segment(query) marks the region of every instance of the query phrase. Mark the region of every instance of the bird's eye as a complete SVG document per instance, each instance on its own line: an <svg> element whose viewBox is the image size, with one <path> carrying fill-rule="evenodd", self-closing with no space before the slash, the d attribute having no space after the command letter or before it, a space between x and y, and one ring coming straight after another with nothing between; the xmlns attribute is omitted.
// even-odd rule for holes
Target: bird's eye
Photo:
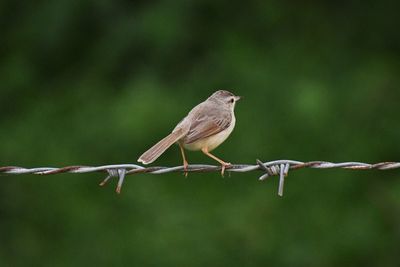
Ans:
<svg viewBox="0 0 400 267"><path fill-rule="evenodd" d="M234 98L231 98L230 101L230 103L234 103Z"/></svg>

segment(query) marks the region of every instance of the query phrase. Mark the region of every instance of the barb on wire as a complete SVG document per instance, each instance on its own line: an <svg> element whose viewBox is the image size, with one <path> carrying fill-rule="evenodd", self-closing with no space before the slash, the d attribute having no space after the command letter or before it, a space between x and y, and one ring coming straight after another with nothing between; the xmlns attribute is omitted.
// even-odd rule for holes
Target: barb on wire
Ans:
<svg viewBox="0 0 400 267"><path fill-rule="evenodd" d="M18 175L23 174L48 175L66 173L78 173L105 172L109 175L100 183L100 187L104 185L112 178L117 177L118 181L116 192L120 193L125 176L141 173L162 174L176 172L210 172L221 171L221 166L198 164L189 165L185 171L183 166L169 167L145 167L134 164L121 164L117 165L106 165L94 167L90 166L70 166L59 168L50 167L28 168L13 166L0 167L0 174ZM335 163L323 161L316 161L304 162L292 160L280 160L263 162L257 159L257 164L253 165L243 164L234 164L226 168L226 172L248 172L258 170L265 172L258 179L262 181L272 176L280 176L279 182L278 195L283 197L283 190L285 178L288 174L289 170L295 170L305 168L327 169L332 168L337 168L357 170L367 170L371 169L386 170L400 168L400 162L383 162L372 164L357 162L349 162Z"/></svg>

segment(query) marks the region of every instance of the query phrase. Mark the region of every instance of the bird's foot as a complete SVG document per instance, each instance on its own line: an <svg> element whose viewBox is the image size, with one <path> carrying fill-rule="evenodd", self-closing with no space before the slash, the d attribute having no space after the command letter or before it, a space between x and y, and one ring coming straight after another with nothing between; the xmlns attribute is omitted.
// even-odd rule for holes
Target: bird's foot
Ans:
<svg viewBox="0 0 400 267"><path fill-rule="evenodd" d="M223 162L221 166L221 176L224 177L224 173L226 168L230 168L232 165L231 163Z"/></svg>
<svg viewBox="0 0 400 267"><path fill-rule="evenodd" d="M184 171L184 175L186 179L188 175L188 162L186 161L184 161L183 165Z"/></svg>

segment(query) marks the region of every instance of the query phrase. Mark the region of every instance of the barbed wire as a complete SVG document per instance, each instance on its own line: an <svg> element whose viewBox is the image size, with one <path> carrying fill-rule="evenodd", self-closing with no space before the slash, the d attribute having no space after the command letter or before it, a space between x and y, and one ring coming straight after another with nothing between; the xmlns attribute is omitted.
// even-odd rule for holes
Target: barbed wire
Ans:
<svg viewBox="0 0 400 267"><path fill-rule="evenodd" d="M119 165L87 166L70 166L58 168L50 167L28 168L13 166L8 166L0 167L0 174L17 175L25 174L44 175L49 175L65 173L80 173L103 172L108 173L107 177L99 184L103 186L112 178L117 177L118 181L116 189L116 193L120 193L126 175L130 175L142 173L161 174L176 172L182 172L186 173L195 172L212 172L221 171L221 166L198 164L189 164L185 170L183 166L167 167L145 167L134 164L117 164ZM263 181L272 176L280 176L279 182L278 195L283 197L283 191L285 178L288 174L289 170L295 170L305 168L325 169L338 168L356 170L367 170L371 169L386 170L400 168L400 162L383 162L372 164L357 162L348 162L336 163L324 161L316 161L304 162L292 160L279 160L264 162L257 159L255 165L241 164L234 164L226 168L226 172L248 172L258 170L265 172L258 179Z"/></svg>

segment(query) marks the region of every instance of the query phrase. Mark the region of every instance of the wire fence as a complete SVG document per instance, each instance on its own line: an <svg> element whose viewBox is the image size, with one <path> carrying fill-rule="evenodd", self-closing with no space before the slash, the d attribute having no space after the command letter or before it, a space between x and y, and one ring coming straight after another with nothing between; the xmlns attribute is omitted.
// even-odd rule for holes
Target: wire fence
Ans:
<svg viewBox="0 0 400 267"><path fill-rule="evenodd" d="M65 173L80 173L105 172L109 175L99 184L103 186L112 178L118 178L116 192L120 193L126 175L130 175L142 173L157 174L162 174L176 172L190 173L191 172L214 172L221 171L221 166L198 164L188 165L186 171L183 166L167 167L145 167L134 164L118 164L120 165L86 166L70 166L58 168L50 167L28 168L13 166L8 166L0 167L0 174L17 175L25 174L44 175L51 175ZM264 172L258 179L262 181L272 176L279 176L279 182L278 195L283 196L284 181L288 174L289 170L295 170L305 168L325 169L338 168L356 170L368 170L372 169L385 170L400 168L400 162L384 162L372 164L357 162L349 162L335 163L323 161L316 161L304 162L292 160L280 160L265 162L257 160L255 165L241 164L234 164L226 168L226 172L248 172L258 170Z"/></svg>

